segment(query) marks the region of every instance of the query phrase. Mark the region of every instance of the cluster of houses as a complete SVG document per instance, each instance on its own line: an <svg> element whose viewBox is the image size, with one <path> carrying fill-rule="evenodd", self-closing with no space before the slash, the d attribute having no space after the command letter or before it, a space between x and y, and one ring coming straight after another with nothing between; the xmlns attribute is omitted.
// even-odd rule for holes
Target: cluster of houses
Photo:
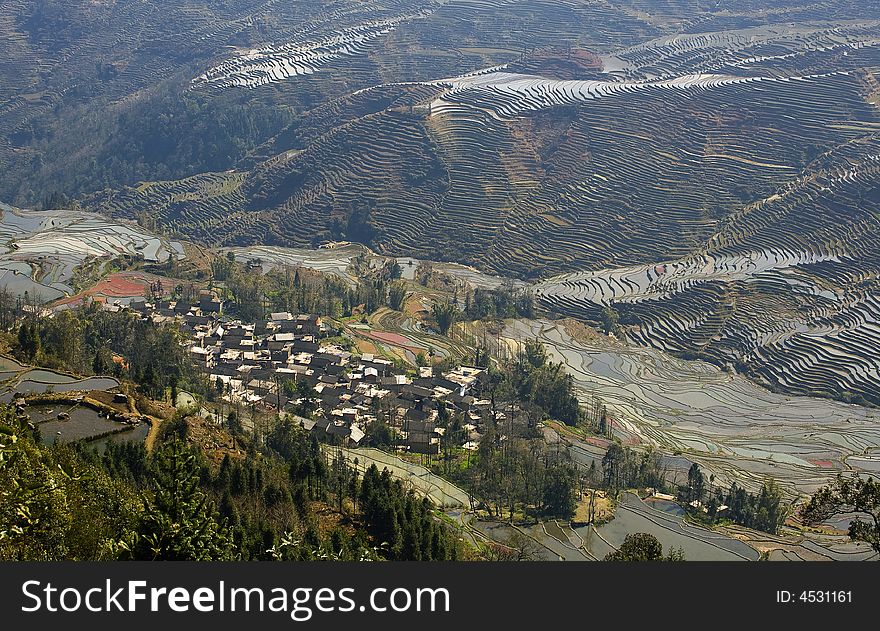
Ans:
<svg viewBox="0 0 880 631"><path fill-rule="evenodd" d="M218 399L262 415L286 414L308 430L342 445L355 446L364 444L366 435L375 423L385 423L394 429L401 448L417 453L437 454L445 428L438 425L438 418L444 411L461 419L460 446L474 450L479 442L481 422L490 409L490 401L475 397L484 369L463 366L442 373L431 366L408 372L386 359L368 354L357 355L328 340L328 328L319 316L272 313L269 318L248 324L224 316L222 303L213 295L204 295L197 301L131 302L128 307L155 321L177 320L186 337L189 355L216 390ZM307 418L301 411L310 410Z"/></svg>

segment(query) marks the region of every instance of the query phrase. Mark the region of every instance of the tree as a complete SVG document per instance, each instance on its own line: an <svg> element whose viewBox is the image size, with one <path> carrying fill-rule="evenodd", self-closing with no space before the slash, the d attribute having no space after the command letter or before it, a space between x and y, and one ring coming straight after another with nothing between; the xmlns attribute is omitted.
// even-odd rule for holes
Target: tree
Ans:
<svg viewBox="0 0 880 631"><path fill-rule="evenodd" d="M244 432L244 428L242 424L238 414L236 410L230 410L227 416L226 421L226 426L233 435L241 434Z"/></svg>
<svg viewBox="0 0 880 631"><path fill-rule="evenodd" d="M544 510L546 514L566 519L573 517L576 508L575 493L576 472L572 467L561 465L551 467L547 470L544 484L543 495Z"/></svg>
<svg viewBox="0 0 880 631"><path fill-rule="evenodd" d="M607 435L608 427L608 419L606 410L603 405L600 418L598 422L597 431L600 435L605 436Z"/></svg>
<svg viewBox="0 0 880 631"><path fill-rule="evenodd" d="M406 286L400 282L395 282L390 285L388 292L388 306L395 311L401 311L403 307L407 293L406 290Z"/></svg>
<svg viewBox="0 0 880 631"><path fill-rule="evenodd" d="M602 315L601 313L603 329L606 334L613 334L618 337L620 333L619 316L616 310L608 304L602 310Z"/></svg>
<svg viewBox="0 0 880 631"><path fill-rule="evenodd" d="M396 259L387 265L387 271L388 277L392 280L396 280L401 278L403 274L402 268Z"/></svg>
<svg viewBox="0 0 880 631"><path fill-rule="evenodd" d="M547 354L546 349L542 343L536 339L534 340L527 340L523 352L524 353L523 357L533 368L538 369L544 367L547 362Z"/></svg>
<svg viewBox="0 0 880 631"><path fill-rule="evenodd" d="M295 414L308 418L314 414L318 407L318 394L312 386L304 379L296 381L295 391L291 397L295 399L293 410Z"/></svg>
<svg viewBox="0 0 880 631"><path fill-rule="evenodd" d="M758 529L773 534L777 534L779 528L784 522L788 509L782 503L782 492L771 477L762 486L762 490L758 497L757 506L757 510L754 527Z"/></svg>
<svg viewBox="0 0 880 631"><path fill-rule="evenodd" d="M96 351L92 363L92 369L95 375L105 375L110 371L113 365L112 356L110 352L105 348L101 348Z"/></svg>
<svg viewBox="0 0 880 631"><path fill-rule="evenodd" d="M622 472L625 456L624 449L617 443L612 442L602 459L602 464L604 479L604 484L615 491L619 490L622 477Z"/></svg>
<svg viewBox="0 0 880 631"><path fill-rule="evenodd" d="M18 345L24 358L28 360L33 360L40 353L41 343L39 332L39 328L36 322L27 318L20 326L18 333Z"/></svg>
<svg viewBox="0 0 880 631"><path fill-rule="evenodd" d="M840 474L832 484L819 489L801 510L800 514L805 524L816 524L836 515L851 515L855 517L849 524L849 535L852 540L868 543L875 551L880 552L880 485L872 478L844 477Z"/></svg>
<svg viewBox="0 0 880 631"><path fill-rule="evenodd" d="M663 556L662 544L653 535L646 533L633 533L626 536L624 541L617 551L608 554L603 560L608 561L680 561L684 560L683 552L679 549L673 549L667 557Z"/></svg>
<svg viewBox="0 0 880 631"><path fill-rule="evenodd" d="M213 504L199 488L199 473L194 453L182 442L175 440L163 446L156 455L155 494L144 499L144 512L133 538L133 542L123 547L137 560L188 560L203 561L224 560L232 558L231 545L225 526L220 524L218 515Z"/></svg>
<svg viewBox="0 0 880 631"><path fill-rule="evenodd" d="M57 560L65 557L67 550L62 532L68 528L71 518L64 486L67 475L63 469L52 469L45 453L28 434L27 428L15 415L12 408L4 406L0 410L0 560Z"/></svg>
<svg viewBox="0 0 880 631"><path fill-rule="evenodd" d="M458 311L454 305L448 302L434 302L432 309L432 315L436 323L441 334L446 335L458 316Z"/></svg>
<svg viewBox="0 0 880 631"><path fill-rule="evenodd" d="M687 502L700 501L703 495L704 483L704 476L697 463L693 463L689 469L688 474L688 485Z"/></svg>
<svg viewBox="0 0 880 631"><path fill-rule="evenodd" d="M536 542L519 530L513 530L506 540L504 544L496 543L492 543L486 546L484 550L484 554L487 559L491 561L535 561L541 559L541 548Z"/></svg>

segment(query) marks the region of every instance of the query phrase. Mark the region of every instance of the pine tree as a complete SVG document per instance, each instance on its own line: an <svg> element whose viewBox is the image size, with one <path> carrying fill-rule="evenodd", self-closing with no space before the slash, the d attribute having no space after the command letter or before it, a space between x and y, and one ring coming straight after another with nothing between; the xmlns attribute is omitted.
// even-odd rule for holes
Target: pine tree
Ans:
<svg viewBox="0 0 880 631"><path fill-rule="evenodd" d="M214 507L199 487L199 472L194 454L181 442L174 441L164 446L156 455L155 492L151 498L146 498L144 512L137 530L134 543L130 548L133 557L140 560L189 560L204 561L231 559L231 540Z"/></svg>

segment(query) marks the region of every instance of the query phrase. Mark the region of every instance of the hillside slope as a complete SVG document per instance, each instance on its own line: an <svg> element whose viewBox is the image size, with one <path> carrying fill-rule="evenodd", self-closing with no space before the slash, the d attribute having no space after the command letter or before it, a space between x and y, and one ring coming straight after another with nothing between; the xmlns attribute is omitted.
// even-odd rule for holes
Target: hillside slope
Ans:
<svg viewBox="0 0 880 631"><path fill-rule="evenodd" d="M619 333L632 341L733 366L776 388L880 404L876 292L880 270L880 183L880 1L739 0L722 4L701 0L384 0L290 3L237 0L214 4L175 0L158 9L137 0L98 3L46 1L5 3L0 22L8 36L0 44L0 197L22 204L53 203L62 193L87 209L131 219L212 245L308 245L341 239L365 242L381 253L471 264L487 272L533 280L541 303L559 312L597 321L606 307L619 313Z"/></svg>

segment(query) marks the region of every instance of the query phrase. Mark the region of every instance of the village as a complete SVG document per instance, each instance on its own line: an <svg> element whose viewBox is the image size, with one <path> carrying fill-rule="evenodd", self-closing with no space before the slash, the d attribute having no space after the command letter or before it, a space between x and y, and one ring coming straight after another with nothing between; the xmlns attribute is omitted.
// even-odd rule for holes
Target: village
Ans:
<svg viewBox="0 0 880 631"><path fill-rule="evenodd" d="M464 420L459 447L476 451L481 434L481 422L490 409L490 400L477 398L484 368L461 366L444 371L430 365L408 369L387 359L369 353L355 354L339 344L339 332L319 316L310 314L270 313L268 319L248 322L232 319L225 313L223 301L207 292L191 304L182 300L132 300L128 305L106 304L102 307L109 310L130 309L157 324L175 320L185 337L189 357L217 391L216 401L228 409L234 409L255 428L258 419L289 418L322 440L351 448L367 444L367 436L375 426L387 426L395 438L392 447L416 454L438 455L445 428L437 417L459 413ZM218 407L213 416L222 421Z"/></svg>

